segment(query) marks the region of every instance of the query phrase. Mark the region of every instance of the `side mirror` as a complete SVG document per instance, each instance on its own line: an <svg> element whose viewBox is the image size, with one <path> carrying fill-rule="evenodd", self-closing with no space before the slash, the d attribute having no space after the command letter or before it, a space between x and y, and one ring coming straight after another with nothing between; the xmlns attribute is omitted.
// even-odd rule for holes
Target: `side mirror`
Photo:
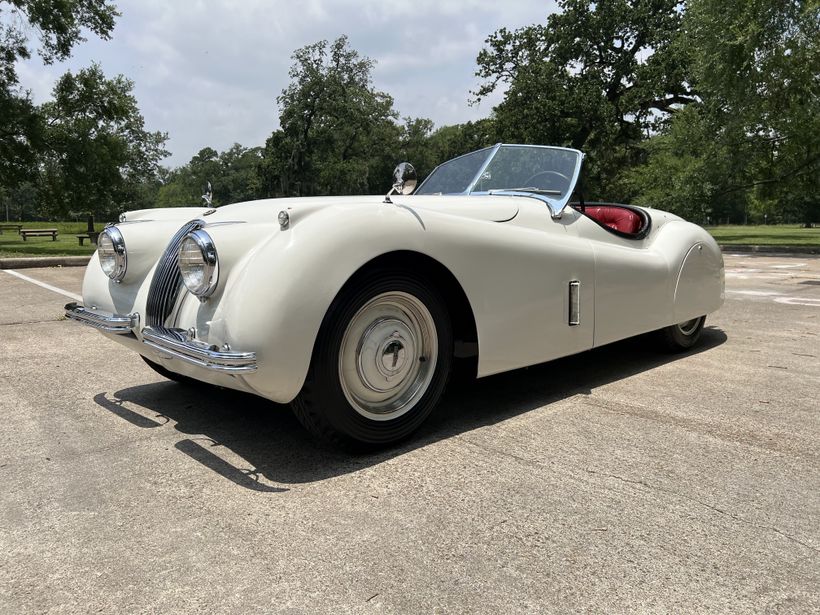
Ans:
<svg viewBox="0 0 820 615"><path fill-rule="evenodd" d="M409 195L414 191L417 185L417 176L416 171L412 164L406 162L402 162L393 170L393 177L392 192L396 194Z"/></svg>

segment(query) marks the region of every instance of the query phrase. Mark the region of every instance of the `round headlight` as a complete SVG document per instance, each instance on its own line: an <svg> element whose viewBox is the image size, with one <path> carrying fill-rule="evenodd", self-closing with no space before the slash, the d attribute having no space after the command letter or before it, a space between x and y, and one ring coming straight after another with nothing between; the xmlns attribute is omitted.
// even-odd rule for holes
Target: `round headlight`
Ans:
<svg viewBox="0 0 820 615"><path fill-rule="evenodd" d="M99 234L97 241L97 250L101 267L104 273L110 278L116 282L121 281L125 276L127 265L127 256L125 243L121 232L115 227L108 227Z"/></svg>
<svg viewBox="0 0 820 615"><path fill-rule="evenodd" d="M212 239L204 230L197 230L188 234L184 239L179 250L179 266L183 282L190 292L199 297L203 298L212 294L218 283L218 255Z"/></svg>

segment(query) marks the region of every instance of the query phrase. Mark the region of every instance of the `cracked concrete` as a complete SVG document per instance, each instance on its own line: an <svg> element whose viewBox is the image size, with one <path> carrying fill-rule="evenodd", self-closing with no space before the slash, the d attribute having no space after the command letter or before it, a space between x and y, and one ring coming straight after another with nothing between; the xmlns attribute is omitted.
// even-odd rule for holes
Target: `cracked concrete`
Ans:
<svg viewBox="0 0 820 615"><path fill-rule="evenodd" d="M541 366L489 378L451 390L442 406L412 441L380 454L352 457L315 445L286 409L245 395L165 382L139 360L93 330L61 319L65 298L0 271L0 573L0 613L122 613L561 612L812 613L820 611L820 430L819 413L820 257L727 256L727 304L711 318L699 349L679 357L658 354L644 337ZM80 293L82 269L28 269L25 274L72 293Z"/></svg>
<svg viewBox="0 0 820 615"><path fill-rule="evenodd" d="M719 514L729 517L734 520L757 528L775 532L785 538L817 553L820 553L817 548L798 539L790 535L775 527L756 524L747 520L736 514L722 509L699 499L680 493L656 487L642 480L634 480L613 474L603 474L591 470L587 470L588 473L615 479L624 483L632 485L639 485L645 487L651 491L655 491L695 503Z"/></svg>

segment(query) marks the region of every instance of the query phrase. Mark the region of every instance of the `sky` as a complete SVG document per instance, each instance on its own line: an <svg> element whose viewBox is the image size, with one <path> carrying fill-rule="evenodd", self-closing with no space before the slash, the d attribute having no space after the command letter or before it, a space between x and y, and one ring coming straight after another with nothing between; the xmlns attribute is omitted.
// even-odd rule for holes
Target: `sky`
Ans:
<svg viewBox="0 0 820 615"><path fill-rule="evenodd" d="M438 126L485 118L503 96L500 91L476 106L469 106L470 91L478 85L475 60L487 37L502 26L511 29L542 22L556 8L553 0L300 0L121 0L116 3L121 15L109 42L92 36L76 47L70 60L45 67L36 57L17 66L21 82L38 104L48 99L56 79L68 69L76 71L97 61L109 78L121 73L135 82L134 92L149 130L167 132L170 155L162 164L173 167L187 163L194 154L207 145L222 152L236 142L248 147L262 145L278 124L276 98L287 85L293 50L323 39L332 40L345 33L352 48L377 62L372 75L375 88L394 96L394 108L403 116L428 117Z"/></svg>

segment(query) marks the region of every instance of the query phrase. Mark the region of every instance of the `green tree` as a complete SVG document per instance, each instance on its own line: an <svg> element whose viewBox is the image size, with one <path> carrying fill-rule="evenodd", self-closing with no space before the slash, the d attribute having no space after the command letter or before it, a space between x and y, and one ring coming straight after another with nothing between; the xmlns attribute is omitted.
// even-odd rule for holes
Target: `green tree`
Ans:
<svg viewBox="0 0 820 615"><path fill-rule="evenodd" d="M22 181L31 180L36 173L37 154L44 146L44 126L40 111L32 102L28 93L19 84L16 63L30 58L32 53L29 35L36 31L39 41L39 54L47 64L68 58L75 44L84 41L83 32L88 31L104 39L109 38L118 14L113 4L107 0L1 0L0 5L0 186L12 187Z"/></svg>
<svg viewBox="0 0 820 615"><path fill-rule="evenodd" d="M773 3L769 0L690 0L687 4L681 37L689 42L691 76L700 97L689 113L676 115L663 135L648 144L649 162L632 175L642 200L661 202L676 201L683 186L699 186L688 207L701 208L714 220L749 221L800 219L808 223L820 220L820 12L818 0L791 0Z"/></svg>
<svg viewBox="0 0 820 615"><path fill-rule="evenodd" d="M263 163L260 169L260 181L274 196L303 196L325 194L352 194L386 190L394 162L390 159L400 138L400 127L394 122L398 115L393 109L392 97L373 88L371 74L374 62L349 47L347 38L343 36L333 42L323 41L298 49L292 56L294 61L289 73L291 82L277 99L280 110L280 130L273 133L266 144Z"/></svg>
<svg viewBox="0 0 820 615"><path fill-rule="evenodd" d="M91 211L101 217L113 217L117 211L151 206L142 200L145 195L145 184L156 177L159 160L168 154L164 147L167 134L145 131L144 121L132 92L133 82L120 76L108 80L96 64L75 74L68 72L59 79L53 90L53 100L41 106L40 112L45 121L44 141L48 145L41 157L41 172L39 178L39 192L43 204L52 215L64 215L70 212Z"/></svg>
<svg viewBox="0 0 820 615"><path fill-rule="evenodd" d="M495 130L502 141L572 146L588 153L586 165L591 191L610 198L622 198L627 189L621 181L621 170L636 162L641 151L635 146L679 107L695 100L695 93L688 82L687 51L678 34L682 19L682 2L678 0L615 0L604 2L589 0L559 0L560 12L549 16L545 25L532 25L513 32L500 29L487 39L487 46L479 54L477 76L485 80L474 94L478 101L503 84L508 87L503 101L495 108Z"/></svg>
<svg viewBox="0 0 820 615"><path fill-rule="evenodd" d="M258 173L258 167L262 159L263 147L245 148L236 142L232 147L220 154L219 161L223 171L218 183L214 186L215 198L219 198L221 203L247 201L263 196Z"/></svg>
<svg viewBox="0 0 820 615"><path fill-rule="evenodd" d="M491 118L487 118L478 121L440 127L431 134L428 140L428 146L434 158L436 165L463 154L492 145L502 140L498 134L496 127L495 120Z"/></svg>
<svg viewBox="0 0 820 615"><path fill-rule="evenodd" d="M209 147L203 148L185 165L167 173L158 192L157 205L162 207L189 206L201 204L201 198L208 183L212 184L214 205L221 205L258 198L264 194L259 181L258 169L262 156L262 147L246 148L237 143L221 154Z"/></svg>
<svg viewBox="0 0 820 615"><path fill-rule="evenodd" d="M702 223L724 221L729 211L743 211L743 194L736 193L719 195L721 187L725 187L726 178L736 160L730 151L716 145L712 128L704 116L700 105L689 105L677 114L667 129L646 141L642 146L650 162L627 171L628 182L636 196L634 200L636 204L653 206L676 213L695 222Z"/></svg>

